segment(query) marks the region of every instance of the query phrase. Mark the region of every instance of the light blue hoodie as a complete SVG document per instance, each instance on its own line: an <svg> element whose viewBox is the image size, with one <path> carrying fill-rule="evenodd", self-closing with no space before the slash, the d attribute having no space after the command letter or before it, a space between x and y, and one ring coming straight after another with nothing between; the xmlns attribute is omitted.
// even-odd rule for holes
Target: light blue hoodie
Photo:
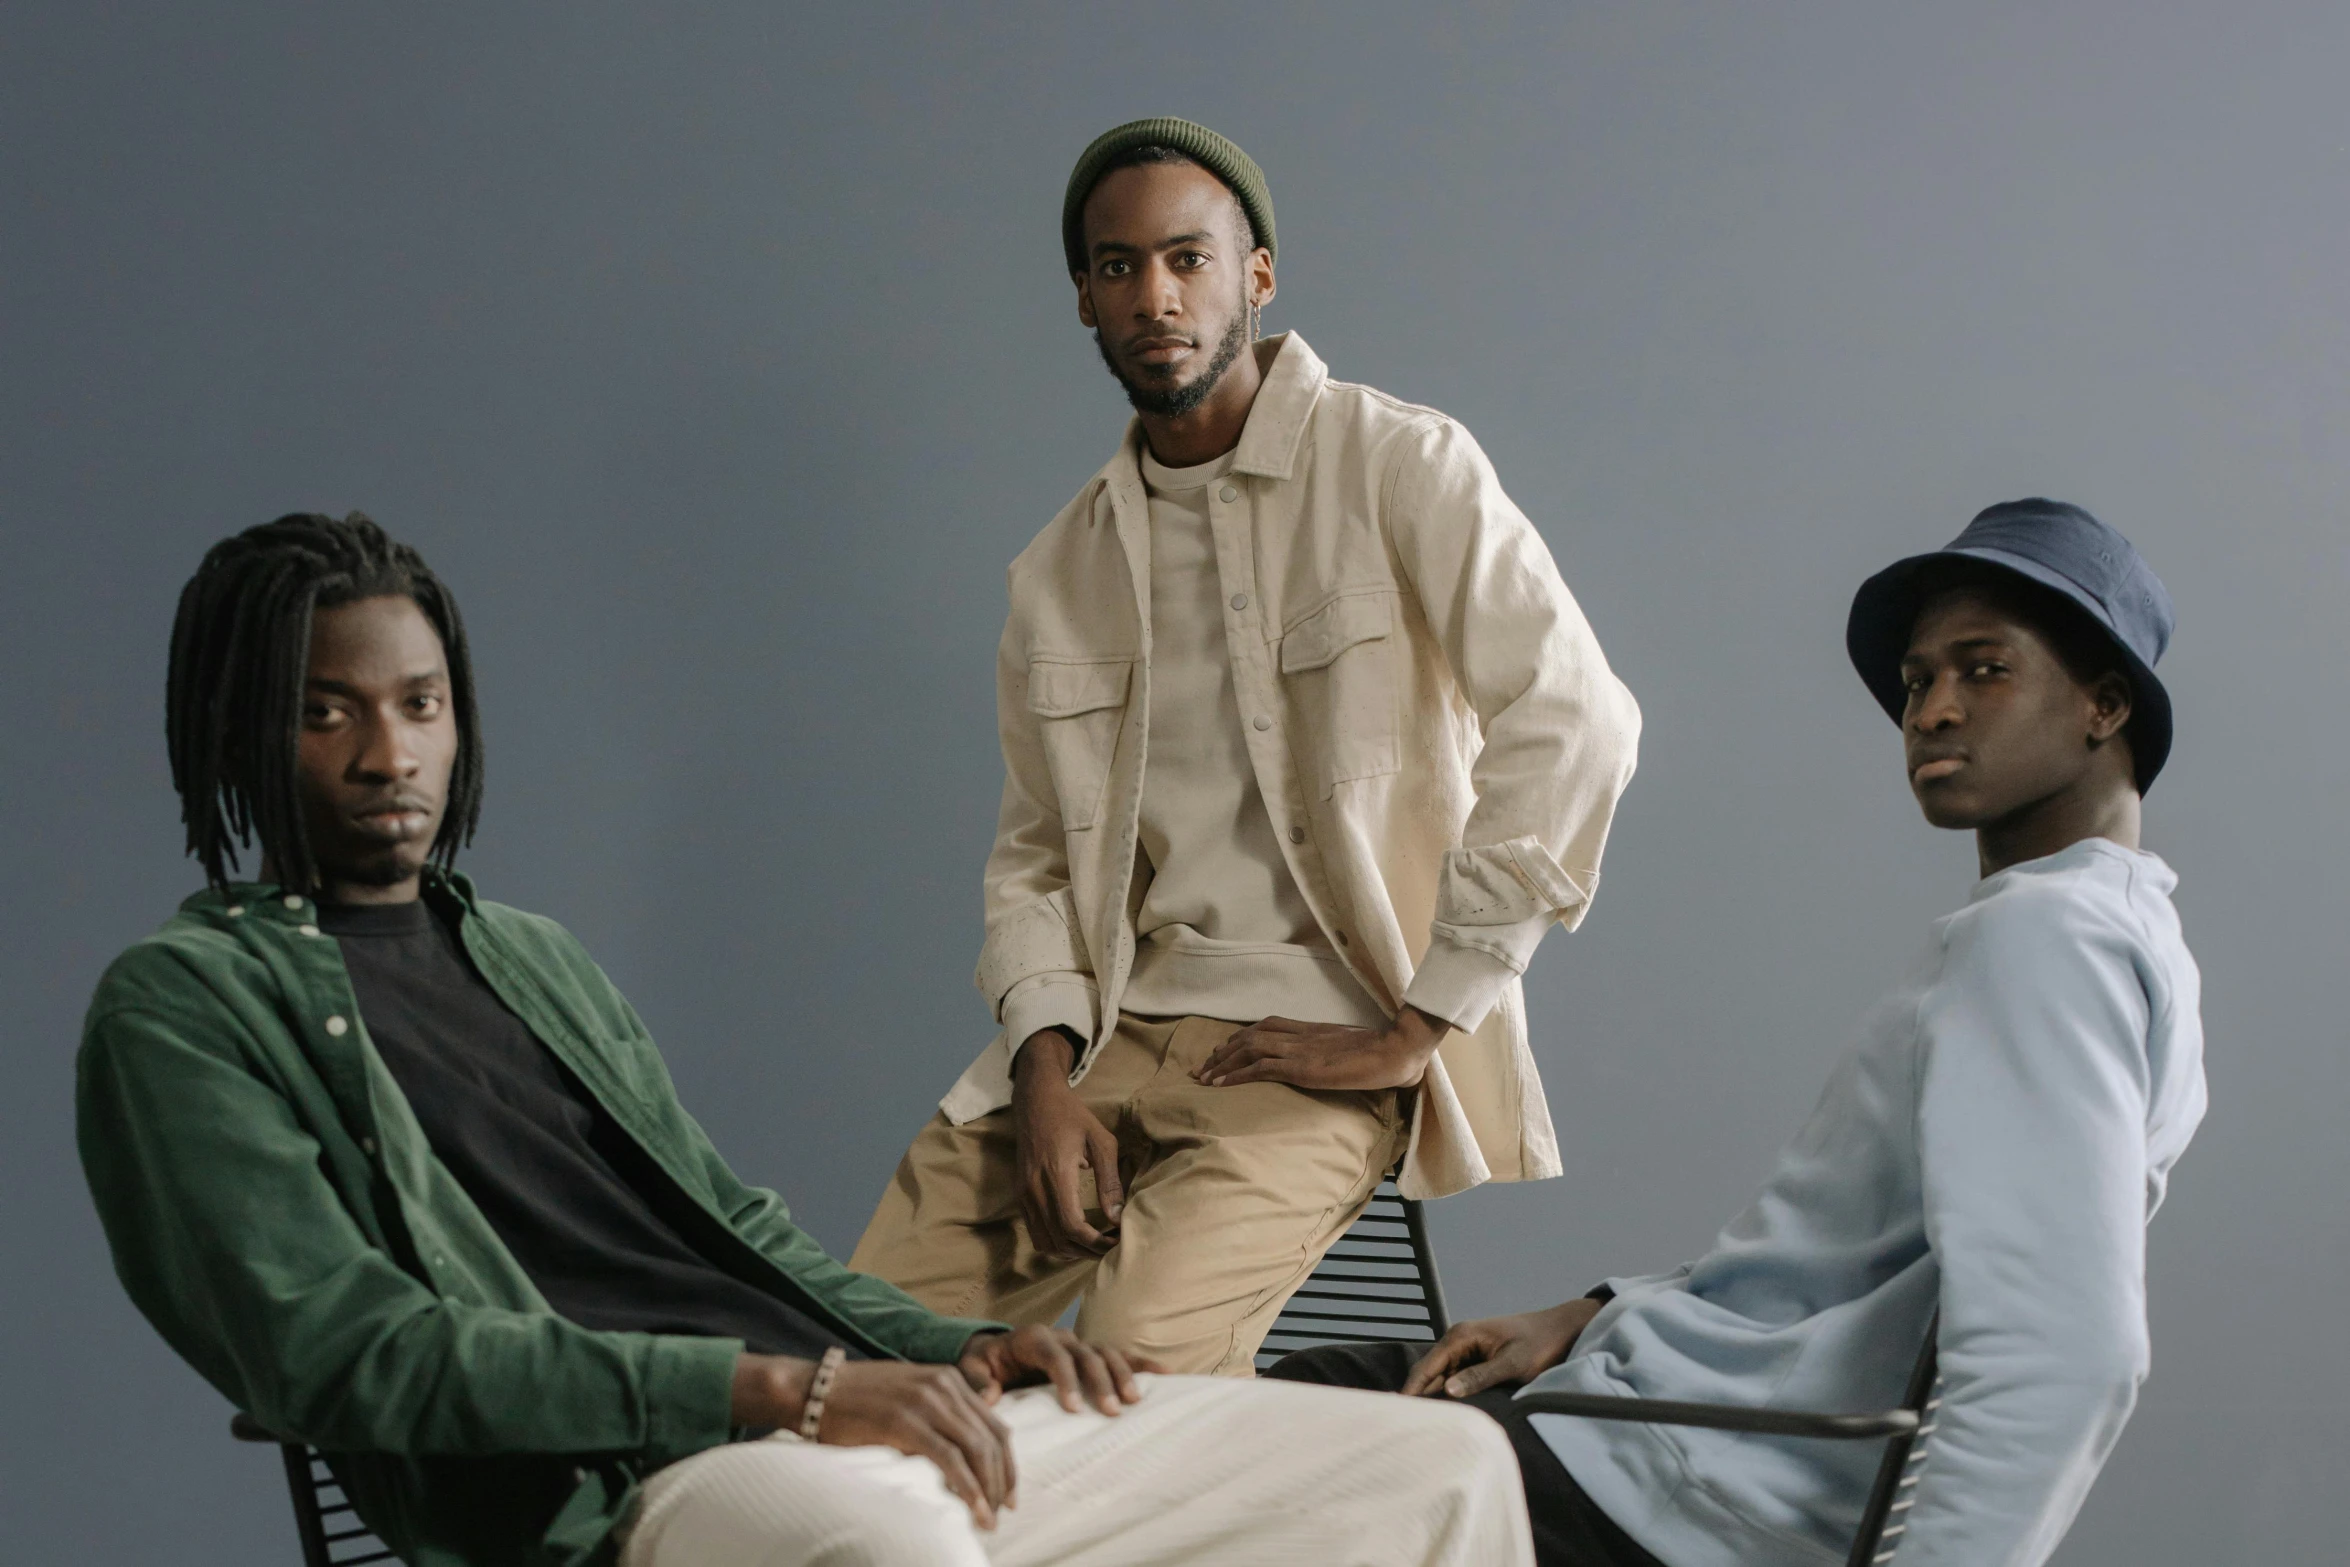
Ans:
<svg viewBox="0 0 2350 1567"><path fill-rule="evenodd" d="M1618 1295L1587 1327L1569 1359L1528 1387L1835 1412L1894 1407L1937 1306L1943 1403L1900 1551L1900 1567L2036 1567L2055 1549L2127 1419L2150 1360L2144 1301L2145 1224L2205 1109L2198 975L2168 896L2177 878L2159 858L2095 838L1983 879L1963 908L1942 919L1910 976L1876 1007L1761 1195L1700 1260L1663 1276L1610 1280ZM1881 1443L1832 1443L1541 1416L1536 1425L1587 1494L1667 1567L1819 1567L1844 1562L1882 1450Z"/></svg>

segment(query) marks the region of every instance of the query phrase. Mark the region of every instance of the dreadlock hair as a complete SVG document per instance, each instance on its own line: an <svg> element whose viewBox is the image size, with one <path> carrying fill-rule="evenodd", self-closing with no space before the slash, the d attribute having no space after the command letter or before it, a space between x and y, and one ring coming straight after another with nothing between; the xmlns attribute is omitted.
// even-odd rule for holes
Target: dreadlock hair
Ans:
<svg viewBox="0 0 2350 1567"><path fill-rule="evenodd" d="M286 887L309 892L320 879L305 833L296 782L296 758L314 610L378 596L406 596L417 604L441 638L451 682L459 744L432 859L445 867L474 835L484 779L482 745L465 633L455 600L414 549L392 540L368 517L355 511L343 519L297 512L246 530L211 547L180 596L172 638L167 689L167 741L174 785L181 799L188 854L202 862L209 884L225 889L240 846L258 845Z"/></svg>

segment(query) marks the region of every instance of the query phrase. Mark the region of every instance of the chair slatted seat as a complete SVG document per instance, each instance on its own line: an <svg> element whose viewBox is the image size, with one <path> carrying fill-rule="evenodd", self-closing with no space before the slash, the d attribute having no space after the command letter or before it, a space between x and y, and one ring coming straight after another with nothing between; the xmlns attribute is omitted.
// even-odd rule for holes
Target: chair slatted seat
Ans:
<svg viewBox="0 0 2350 1567"><path fill-rule="evenodd" d="M1402 1197L1390 1179L1381 1182L1367 1207L1285 1304L1255 1357L1260 1372L1287 1353L1323 1344L1370 1341L1430 1344L1451 1326L1419 1202Z"/></svg>

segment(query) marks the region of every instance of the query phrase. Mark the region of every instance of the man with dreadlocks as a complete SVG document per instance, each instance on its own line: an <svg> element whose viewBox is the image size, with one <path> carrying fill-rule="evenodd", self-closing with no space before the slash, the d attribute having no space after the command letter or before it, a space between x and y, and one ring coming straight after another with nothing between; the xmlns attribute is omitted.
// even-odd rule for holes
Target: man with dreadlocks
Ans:
<svg viewBox="0 0 2350 1567"><path fill-rule="evenodd" d="M1005 779L977 981L1003 1029L917 1136L852 1259L937 1308L1049 1323L1082 1294L1079 1330L1143 1349L1177 1370L1243 1375L1282 1304L1396 1164L1410 1197L1559 1174L1554 1134L1529 1045L1519 978L1550 926L1579 924L1593 894L1612 810L1633 769L1639 717L1537 534L1466 430L1445 415L1336 380L1296 333L1256 342L1259 312L1274 296L1275 228L1263 172L1237 145L1190 121L1152 118L1117 127L1085 149L1067 185L1061 232L1078 312L1137 414L1117 452L1015 562L996 678Z"/></svg>
<svg viewBox="0 0 2350 1567"><path fill-rule="evenodd" d="M189 843L210 884L109 969L92 1004L78 1064L79 1146L119 1274L141 1311L214 1387L272 1431L323 1450L362 1518L408 1562L439 1567L766 1567L785 1562L1137 1566L1231 1559L1467 1564L1528 1562L1527 1523L1505 1440L1476 1413L1338 1391L1136 1375L1156 1368L1058 1329L946 1317L828 1257L772 1193L741 1182L684 1109L640 1020L571 936L551 921L484 900L450 864L479 819L483 751L465 637L455 601L419 556L356 516L286 516L214 547L183 593L172 644L167 735ZM232 878L239 850L258 844L258 880Z"/></svg>

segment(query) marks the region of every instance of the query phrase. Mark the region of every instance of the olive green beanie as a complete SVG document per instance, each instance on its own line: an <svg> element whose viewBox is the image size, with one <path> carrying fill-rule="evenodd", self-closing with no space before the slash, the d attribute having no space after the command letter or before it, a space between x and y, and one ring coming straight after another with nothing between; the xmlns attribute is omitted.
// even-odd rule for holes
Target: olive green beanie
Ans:
<svg viewBox="0 0 2350 1567"><path fill-rule="evenodd" d="M1097 137L1081 154L1069 179L1064 202L1063 235L1066 260L1073 275L1087 270L1082 229L1083 205L1108 166L1123 153L1140 146L1161 145L1179 151L1218 177L1236 196L1255 231L1257 243L1269 252L1276 252L1273 206L1262 170L1240 147L1206 127L1176 117L1154 117L1127 122Z"/></svg>

